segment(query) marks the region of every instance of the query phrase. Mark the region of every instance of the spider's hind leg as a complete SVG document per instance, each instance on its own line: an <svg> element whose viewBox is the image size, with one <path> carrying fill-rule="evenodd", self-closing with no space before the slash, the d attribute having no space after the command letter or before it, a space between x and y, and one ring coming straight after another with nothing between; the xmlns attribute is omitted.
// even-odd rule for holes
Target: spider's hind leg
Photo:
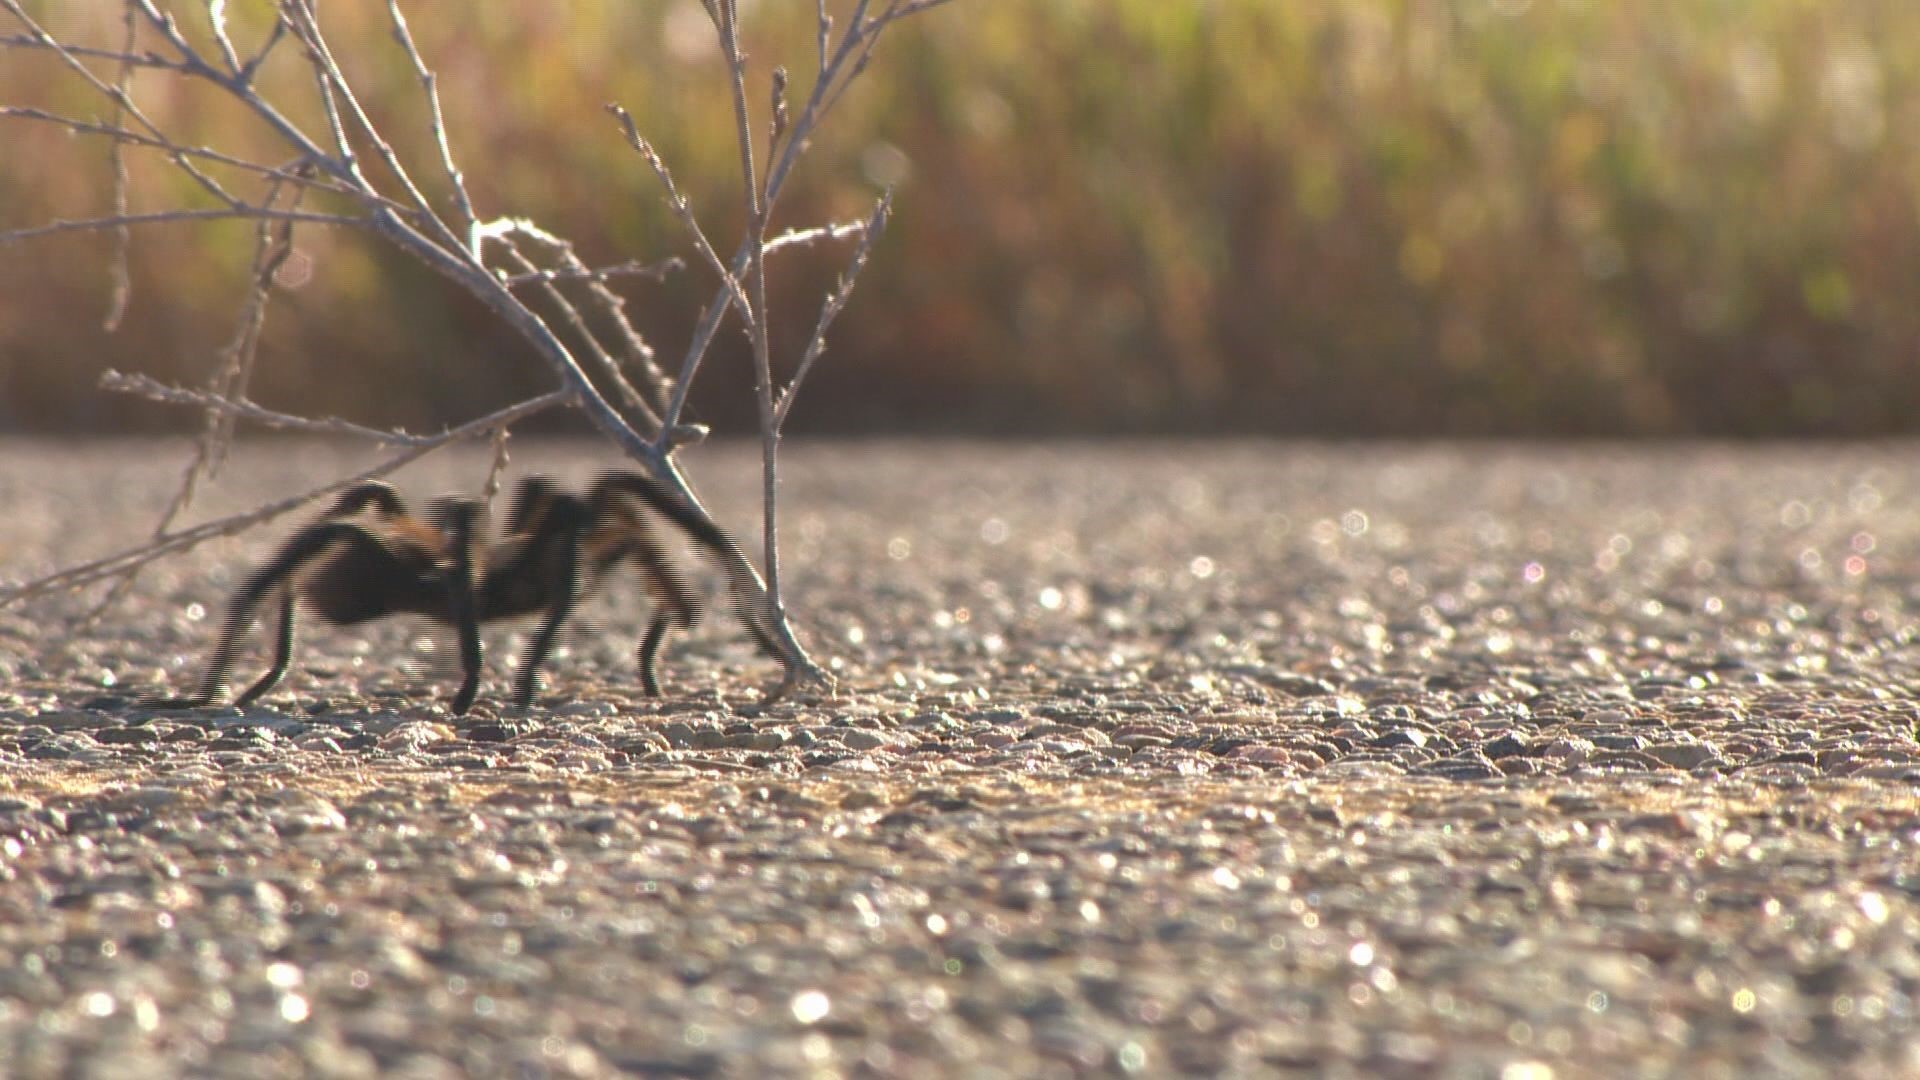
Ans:
<svg viewBox="0 0 1920 1080"><path fill-rule="evenodd" d="M479 615L475 590L475 533L482 510L480 503L466 499L446 499L434 504L433 511L434 520L447 539L451 563L446 576L447 610L458 633L463 674L462 683L452 704L455 715L464 715L476 699L483 666L483 657L479 631Z"/></svg>
<svg viewBox="0 0 1920 1080"><path fill-rule="evenodd" d="M543 504L537 518L526 523L533 529L551 532L544 540L554 544L552 566L546 569L554 575L550 585L551 603L525 654L515 685L514 703L522 707L530 706L538 687L539 671L549 656L561 625L571 616L582 592L581 537L589 524L588 508L575 497L542 489ZM542 572L536 566L530 572Z"/></svg>

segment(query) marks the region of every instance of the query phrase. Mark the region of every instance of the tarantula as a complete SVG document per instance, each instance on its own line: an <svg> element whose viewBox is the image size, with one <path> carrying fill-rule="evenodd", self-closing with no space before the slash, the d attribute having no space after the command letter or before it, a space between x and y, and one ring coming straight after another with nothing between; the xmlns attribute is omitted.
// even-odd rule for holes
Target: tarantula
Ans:
<svg viewBox="0 0 1920 1080"><path fill-rule="evenodd" d="M296 608L303 602L327 622L346 627L394 614L421 615L456 629L464 678L451 706L456 714L466 713L476 697L482 665L479 625L483 622L545 612L516 678L514 702L529 705L558 630L578 602L624 561L637 565L657 608L637 651L641 682L647 695L658 695L657 656L669 628L689 629L701 614L699 601L673 569L640 513L642 506L672 521L705 549L724 557L736 551L732 540L644 475L609 471L582 496L568 493L544 477L527 476L516 491L504 534L489 544L482 535L484 509L476 500L448 496L432 503L424 519L410 513L394 487L373 481L348 488L322 517L290 538L275 556L251 575L236 594L204 681L195 697L151 702L159 707L203 707L224 696L233 662L260 603L278 589L280 596L274 659L269 670L234 702L242 707L271 690L288 670L294 640ZM781 653L751 611L739 612L762 652L779 660Z"/></svg>

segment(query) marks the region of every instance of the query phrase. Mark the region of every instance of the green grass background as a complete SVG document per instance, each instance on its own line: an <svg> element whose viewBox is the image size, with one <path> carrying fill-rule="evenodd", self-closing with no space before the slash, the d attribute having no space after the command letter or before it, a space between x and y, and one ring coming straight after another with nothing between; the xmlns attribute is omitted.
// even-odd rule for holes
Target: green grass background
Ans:
<svg viewBox="0 0 1920 1080"><path fill-rule="evenodd" d="M780 212L781 227L862 214L881 181L899 180L898 213L794 418L796 431L1243 432L1320 435L1869 435L1913 431L1920 365L1920 8L1910 0L960 0L898 30L818 143ZM724 77L696 0L491 0L473 5L407 5L424 50L440 71L453 138L484 214L520 213L575 239L591 262L689 253L653 182L601 109L620 101L660 148L716 238L737 228L735 157ZM250 251L247 226L164 226L137 234L133 310L118 334L103 333L110 249L104 237L61 237L0 249L0 428L92 432L181 422L180 414L96 391L107 366L195 382L229 334ZM307 230L299 243L305 279L273 307L256 396L268 405L423 427L457 420L549 384L525 348L452 288L361 235ZM22 120L0 120L0 229L107 210L106 147ZM321 14L357 85L422 176L432 175L417 91L376 3L326 3ZM182 138L280 161L285 151L217 95L146 73L137 100ZM776 61L811 85L813 4L804 0L744 1L758 103ZM638 324L668 360L677 360L712 281L697 265L667 283L626 285ZM48 56L0 51L0 100L102 116L106 107ZM774 283L781 358L795 360L838 260L824 252L781 259ZM751 425L741 336L725 333L695 409L725 432ZM121 31L110 0L39 0L28 9L81 41L112 45ZM206 201L161 161L135 161L136 209ZM318 126L311 84L290 64L266 80L294 116ZM231 3L243 40L255 36L265 3Z"/></svg>

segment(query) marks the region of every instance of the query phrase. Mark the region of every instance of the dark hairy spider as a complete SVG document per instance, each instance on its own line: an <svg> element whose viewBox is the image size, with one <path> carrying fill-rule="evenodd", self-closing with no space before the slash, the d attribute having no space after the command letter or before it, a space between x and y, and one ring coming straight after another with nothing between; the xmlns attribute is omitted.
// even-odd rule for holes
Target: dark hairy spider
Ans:
<svg viewBox="0 0 1920 1080"><path fill-rule="evenodd" d="M730 538L640 473L609 471L579 496L541 476L526 477L518 487L503 534L490 542L482 535L484 508L477 500L450 496L433 501L423 519L410 513L394 487L371 481L347 489L324 515L289 538L274 557L248 577L232 600L227 621L198 694L151 704L166 707L203 707L223 698L241 642L261 602L277 591L280 596L274 657L270 670L234 701L243 707L274 688L288 670L295 634L296 610L303 604L328 623L346 627L399 613L423 616L456 629L464 678L451 706L456 714L466 712L476 698L482 665L479 626L495 620L544 612L516 678L514 702L528 706L559 629L580 601L624 563L634 564L652 595L656 610L637 650L641 683L647 695L658 695L657 656L669 628L689 629L700 616L700 602L671 566L642 514L643 508L671 521L709 552L724 557L736 551ZM763 653L778 659L782 654L749 611L741 617Z"/></svg>

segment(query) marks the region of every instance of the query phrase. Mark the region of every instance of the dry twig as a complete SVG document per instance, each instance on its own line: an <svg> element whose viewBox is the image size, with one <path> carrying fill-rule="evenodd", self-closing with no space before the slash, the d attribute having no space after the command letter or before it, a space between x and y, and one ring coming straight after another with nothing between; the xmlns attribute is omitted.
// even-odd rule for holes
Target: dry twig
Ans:
<svg viewBox="0 0 1920 1080"><path fill-rule="evenodd" d="M608 282L617 277L659 277L680 262L587 267L566 241L513 217L484 222L476 216L442 111L437 79L396 0L386 3L392 36L416 76L434 163L444 180L445 212L410 174L404 155L377 127L336 58L311 0L275 0L275 18L253 55L244 58L230 31L225 0L208 0L204 9L213 52L204 54L160 0L124 0L125 34L117 50L59 41L27 15L19 0L0 1L24 32L0 36L0 48L50 52L113 107L105 122L19 107L0 108L0 117L29 119L112 140L114 212L103 217L45 222L0 232L0 245L80 231L109 230L125 244L133 226L246 219L257 225L253 273L234 336L206 390L169 387L142 376L108 375L107 388L202 410L207 427L178 495L146 544L0 591L0 604L110 579L125 583L140 566L214 537L232 535L363 479L378 477L451 442L489 433L496 441L486 489L497 490L511 424L558 404L575 407L698 514L710 516L677 464L674 451L703 437L706 429L683 420L689 390L727 310L738 310L753 341L764 452L765 579L736 548L722 557L738 611L781 650L786 676L776 695L797 680L831 681L794 636L779 598L776 453L779 431L799 386L823 351L827 328L842 309L887 212L886 198L868 221L793 230L768 238L768 223L786 180L826 114L864 67L887 25L945 0L857 1L837 40L822 0L817 21L818 74L805 102L794 110L780 75L767 101L768 161L764 176L756 169L736 0L702 0L719 33L733 94L747 228L730 261L713 248L658 155L624 111L612 106L629 143L651 166L701 257L719 276L719 290L704 309L676 378L663 373ZM377 234L479 299L543 358L559 385L541 395L429 437L267 410L245 396L276 271L291 250L295 225L350 226ZM217 463L237 422L369 440L401 451L373 470L255 510L177 531L172 526L203 474ZM858 237L858 246L786 388L774 393L765 261L777 249ZM177 141L137 105L130 86L135 70L205 84L228 97L286 145L292 163L275 164ZM315 89L325 130L317 138L260 93L255 78L281 42L294 41ZM154 153L188 176L213 205L130 212L125 154ZM216 165L265 182L259 195L229 189L201 166ZM513 291L536 289L572 339L570 344ZM301 209L301 194L323 192L336 207ZM116 321L129 293L117 283L108 321ZM94 73L88 62L115 64L111 82ZM158 50L139 49L142 29L156 39ZM584 292L585 309L562 285Z"/></svg>

